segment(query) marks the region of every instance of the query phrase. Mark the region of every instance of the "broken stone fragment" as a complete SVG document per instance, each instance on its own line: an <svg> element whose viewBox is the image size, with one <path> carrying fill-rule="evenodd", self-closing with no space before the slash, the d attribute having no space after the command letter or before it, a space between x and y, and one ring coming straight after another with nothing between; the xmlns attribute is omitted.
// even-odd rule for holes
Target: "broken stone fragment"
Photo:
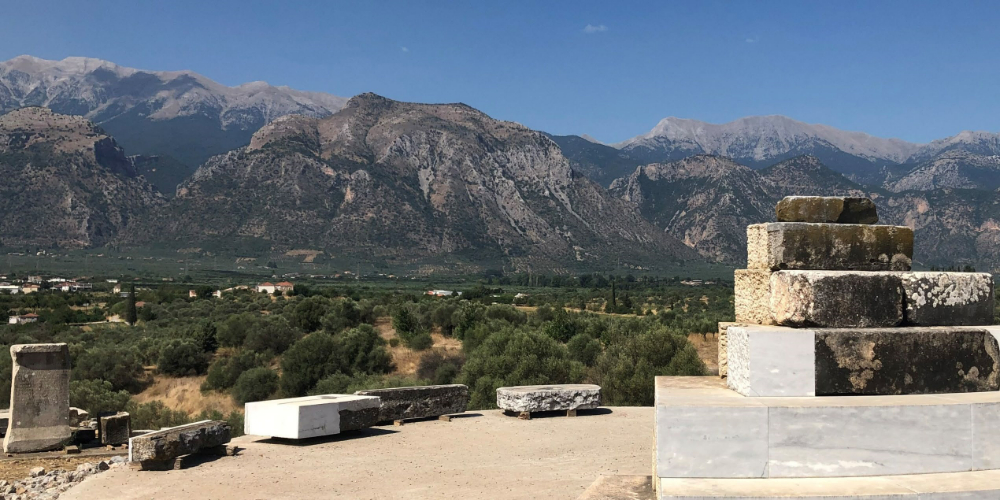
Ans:
<svg viewBox="0 0 1000 500"><path fill-rule="evenodd" d="M852 327L856 328L889 327L900 325L903 320L903 292L901 284L901 273L882 272L830 271L781 271L770 274L770 310L776 324L784 326Z"/></svg>
<svg viewBox="0 0 1000 500"><path fill-rule="evenodd" d="M227 444L231 438L231 430L228 422L208 420L161 430L131 438L129 442L129 462L162 461L170 460L180 456L194 453L202 449Z"/></svg>
<svg viewBox="0 0 1000 500"><path fill-rule="evenodd" d="M747 229L748 243L748 269L782 270L786 269L815 270L909 271L911 266L913 251L913 230L904 226L786 222L749 225Z"/></svg>
<svg viewBox="0 0 1000 500"><path fill-rule="evenodd" d="M434 417L464 412L469 400L468 386L459 384L406 387L357 391L355 395L374 396L380 398L380 404L378 421L383 422L408 419Z"/></svg>
<svg viewBox="0 0 1000 500"><path fill-rule="evenodd" d="M906 300L905 309L906 324L932 326L988 325L993 323L994 305L994 283L992 275L987 273L927 272L903 273L902 284Z"/></svg>
<svg viewBox="0 0 1000 500"><path fill-rule="evenodd" d="M857 224L874 224L878 222L877 210L873 201L867 198L845 197L791 196L782 199L776 206L776 214L778 222L836 223Z"/></svg>
<svg viewBox="0 0 1000 500"><path fill-rule="evenodd" d="M589 384L562 384L560 385L545 385L502 387L497 389L497 405L500 409L515 412L532 412L589 409L598 408L601 403L600 386Z"/></svg>

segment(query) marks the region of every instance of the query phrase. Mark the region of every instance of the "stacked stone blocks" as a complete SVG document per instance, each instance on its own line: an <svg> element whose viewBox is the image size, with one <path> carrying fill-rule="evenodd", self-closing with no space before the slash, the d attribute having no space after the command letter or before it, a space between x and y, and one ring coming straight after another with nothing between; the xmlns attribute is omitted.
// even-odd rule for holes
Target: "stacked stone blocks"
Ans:
<svg viewBox="0 0 1000 500"><path fill-rule="evenodd" d="M1000 468L1000 433L993 430L992 418L1000 418L1000 327L993 326L994 282L990 273L913 272L913 231L906 227L879 225L874 202L858 198L788 197L776 206L777 222L748 226L748 267L735 272L735 322L719 324L719 367L723 380L701 387L667 377L657 377L654 467L658 499L679 498L677 491L662 491L661 484L690 487L697 498L721 498L721 483L748 478L836 478L811 493L753 496L757 498L847 498L836 493L844 478L875 475L895 483L895 478L930 473L970 473ZM983 499L1000 493L999 483ZM769 479L762 491L780 484Z"/></svg>

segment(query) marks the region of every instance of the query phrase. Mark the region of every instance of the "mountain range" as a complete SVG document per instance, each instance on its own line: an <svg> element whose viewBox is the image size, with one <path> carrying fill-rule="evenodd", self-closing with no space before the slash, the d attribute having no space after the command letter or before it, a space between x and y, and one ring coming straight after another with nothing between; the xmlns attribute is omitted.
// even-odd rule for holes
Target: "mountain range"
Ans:
<svg viewBox="0 0 1000 500"><path fill-rule="evenodd" d="M0 63L0 114L23 107L42 106L61 114L83 116L109 133L133 155L156 156L158 166L143 171L164 193L170 195L179 181L189 175L210 157L245 145L259 128L278 117L293 114L320 117L328 116L340 109L348 99L324 93L299 91L286 87L275 87L263 82L251 82L230 88L191 71L147 71L124 67L101 59L70 57L57 62L28 56L20 56Z"/></svg>
<svg viewBox="0 0 1000 500"><path fill-rule="evenodd" d="M0 189L5 217L0 223L0 246L82 247L115 246L190 249L235 255L272 252L377 261L390 266L431 264L450 269L569 270L618 263L635 268L704 260L739 266L745 259L745 225L773 219L773 206L782 196L810 194L868 196L876 200L883 221L916 228L918 266L973 264L985 269L1000 268L1000 134L968 131L923 145L803 123L781 116L750 117L720 125L666 117L648 133L611 146L587 136L555 136L494 119L466 105L402 103L369 93L348 99L256 83L227 87L194 73L141 71L86 57L49 61L23 56L0 64L0 138L0 172L13 181Z"/></svg>

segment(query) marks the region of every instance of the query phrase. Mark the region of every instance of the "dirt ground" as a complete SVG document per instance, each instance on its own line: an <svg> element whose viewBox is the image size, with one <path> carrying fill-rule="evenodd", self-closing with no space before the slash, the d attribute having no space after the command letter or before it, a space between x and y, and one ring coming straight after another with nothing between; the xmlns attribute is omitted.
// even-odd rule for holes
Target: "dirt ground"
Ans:
<svg viewBox="0 0 1000 500"><path fill-rule="evenodd" d="M59 469L64 470L71 471L75 470L78 465L89 462L94 463L109 459L110 457L98 456L74 456L63 458L39 458L27 459L13 458L0 460L0 480L4 480L12 482L24 479L30 477L30 470L39 466L43 467L48 471Z"/></svg>
<svg viewBox="0 0 1000 500"><path fill-rule="evenodd" d="M625 474L647 474L651 471L653 407L605 408L573 418L554 416L523 421L496 411L473 412L447 422L433 420L408 423L401 427L378 427L324 439L289 442L245 436L233 441L246 448L239 456L218 458L181 471L146 472L120 468L89 478L59 497L64 500L183 498L187 500L210 499L426 499L455 498L526 499L575 499L600 475Z"/></svg>

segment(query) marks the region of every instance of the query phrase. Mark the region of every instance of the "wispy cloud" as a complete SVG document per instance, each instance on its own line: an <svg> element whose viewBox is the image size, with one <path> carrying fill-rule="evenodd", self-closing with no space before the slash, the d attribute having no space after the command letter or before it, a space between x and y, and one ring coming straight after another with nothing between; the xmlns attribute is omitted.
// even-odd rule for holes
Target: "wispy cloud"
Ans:
<svg viewBox="0 0 1000 500"><path fill-rule="evenodd" d="M759 37L753 37L751 38L746 38L745 41L747 43L756 43L759 41Z"/></svg>
<svg viewBox="0 0 1000 500"><path fill-rule="evenodd" d="M598 25L594 25L588 24L583 28L583 32L587 34L593 34L605 32L609 29L603 24Z"/></svg>
<svg viewBox="0 0 1000 500"><path fill-rule="evenodd" d="M402 52L407 53L411 50L408 47L402 46L401 49Z"/></svg>

